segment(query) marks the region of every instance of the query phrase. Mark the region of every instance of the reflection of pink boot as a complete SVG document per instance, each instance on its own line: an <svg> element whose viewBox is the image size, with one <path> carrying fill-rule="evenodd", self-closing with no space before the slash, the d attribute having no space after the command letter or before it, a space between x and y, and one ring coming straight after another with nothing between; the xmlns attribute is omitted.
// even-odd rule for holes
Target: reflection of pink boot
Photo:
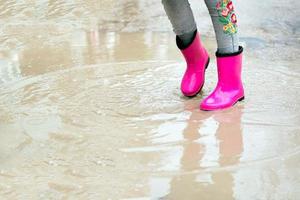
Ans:
<svg viewBox="0 0 300 200"><path fill-rule="evenodd" d="M200 109L205 110L215 110L227 108L232 106L239 101L244 100L244 92L243 85L241 79L242 57L243 48L239 46L239 51L236 53L228 54L224 54L216 53L217 58L218 76L218 82L216 87L214 91L207 97L203 100L200 106Z"/></svg>
<svg viewBox="0 0 300 200"><path fill-rule="evenodd" d="M180 49L186 61L187 65L187 67L181 83L181 90L184 95L190 97L196 96L201 90L203 86L205 77L205 70L209 63L209 57L207 52L203 46L200 40L200 36L199 33L195 32L195 37L193 41L188 47L184 49ZM177 41L177 46L179 47L178 43ZM177 40L178 42L178 37Z"/></svg>

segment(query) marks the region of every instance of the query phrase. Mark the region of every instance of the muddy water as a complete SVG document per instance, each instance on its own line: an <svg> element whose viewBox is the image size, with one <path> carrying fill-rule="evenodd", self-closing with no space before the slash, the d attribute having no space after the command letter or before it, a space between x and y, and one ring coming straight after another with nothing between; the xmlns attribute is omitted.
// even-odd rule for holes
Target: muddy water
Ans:
<svg viewBox="0 0 300 200"><path fill-rule="evenodd" d="M297 199L299 195L300 179L300 113L299 22L296 8L299 3L293 0L285 1L251 1L239 2L241 42L245 48L244 80L247 100L230 109L216 112L203 112L198 110L199 102L213 89L216 82L216 70L214 60L207 71L207 80L203 92L195 98L189 99L182 96L179 89L179 82L184 69L184 63L174 43L174 36L159 1L130 0L122 1L44 1L0 1L0 194L0 199L128 199L132 200L161 199L189 200L270 199ZM205 44L212 56L216 46L207 12L202 1L191 1Z"/></svg>

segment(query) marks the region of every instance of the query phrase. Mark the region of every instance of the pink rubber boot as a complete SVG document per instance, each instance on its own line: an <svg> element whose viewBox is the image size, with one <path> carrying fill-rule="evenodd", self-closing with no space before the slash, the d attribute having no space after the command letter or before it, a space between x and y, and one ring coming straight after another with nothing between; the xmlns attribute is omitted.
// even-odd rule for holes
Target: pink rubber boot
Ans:
<svg viewBox="0 0 300 200"><path fill-rule="evenodd" d="M201 90L204 84L205 74L205 70L207 67L209 63L209 58L208 54L206 50L203 46L201 42L199 33L197 31L195 37L193 41L188 47L184 49L180 49L178 45L178 42L177 45L178 47L181 51L186 61L187 65L187 67L181 83L181 90L184 95L188 97L192 97L197 95Z"/></svg>
<svg viewBox="0 0 300 200"><path fill-rule="evenodd" d="M243 85L241 79L242 57L243 48L239 46L239 50L237 53L227 54L222 54L216 53L217 60L218 74L218 82L216 87L214 91L207 97L203 100L200 106L200 109L209 111L227 108L232 106L239 101L244 100L244 92Z"/></svg>

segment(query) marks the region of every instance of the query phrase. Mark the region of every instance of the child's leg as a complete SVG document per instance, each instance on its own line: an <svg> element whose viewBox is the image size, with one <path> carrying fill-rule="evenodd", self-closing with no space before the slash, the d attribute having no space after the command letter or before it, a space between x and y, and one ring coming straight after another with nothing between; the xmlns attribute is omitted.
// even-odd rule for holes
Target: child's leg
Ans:
<svg viewBox="0 0 300 200"><path fill-rule="evenodd" d="M197 95L201 90L203 86L205 77L205 70L208 65L209 61L209 57L207 52L204 47L200 39L200 35L197 31L197 29L193 14L188 0L162 0L162 3L170 21L172 24L174 33L176 34L176 42L177 46L180 50L184 57L186 61L187 67L181 82L181 89L182 93L186 96L192 97Z"/></svg>
<svg viewBox="0 0 300 200"><path fill-rule="evenodd" d="M184 48L188 46L191 44L194 38L196 29L197 29L193 14L188 0L161 0L167 15L173 27L174 34L175 33L178 37L177 38L179 39L180 47Z"/></svg>
<svg viewBox="0 0 300 200"><path fill-rule="evenodd" d="M244 91L243 84L241 79L242 65L242 58L243 48L238 45L237 27L236 22L237 22L233 7L231 0L205 0L207 6L209 10L213 23L215 29L218 46L218 51L217 49L216 55L218 74L218 82L216 87L210 95L209 95L201 102L200 109L205 110L215 110L228 108L232 106L239 101L244 100Z"/></svg>
<svg viewBox="0 0 300 200"><path fill-rule="evenodd" d="M231 0L205 0L205 2L209 11L213 24L216 36L218 47L218 53L231 53L238 52L239 48L238 34L237 33L236 14L235 16L233 5Z"/></svg>

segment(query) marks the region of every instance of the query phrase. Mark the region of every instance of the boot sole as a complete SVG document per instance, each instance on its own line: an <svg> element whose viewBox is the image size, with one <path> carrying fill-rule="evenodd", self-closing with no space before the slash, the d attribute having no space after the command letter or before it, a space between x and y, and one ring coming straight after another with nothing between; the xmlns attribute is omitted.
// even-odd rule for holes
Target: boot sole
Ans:
<svg viewBox="0 0 300 200"><path fill-rule="evenodd" d="M196 97L201 91L204 85L205 81L205 79L201 87L200 88L195 94L191 95L183 95L190 98ZM209 56L205 67L205 72L208 67L210 62L210 58Z"/></svg>

